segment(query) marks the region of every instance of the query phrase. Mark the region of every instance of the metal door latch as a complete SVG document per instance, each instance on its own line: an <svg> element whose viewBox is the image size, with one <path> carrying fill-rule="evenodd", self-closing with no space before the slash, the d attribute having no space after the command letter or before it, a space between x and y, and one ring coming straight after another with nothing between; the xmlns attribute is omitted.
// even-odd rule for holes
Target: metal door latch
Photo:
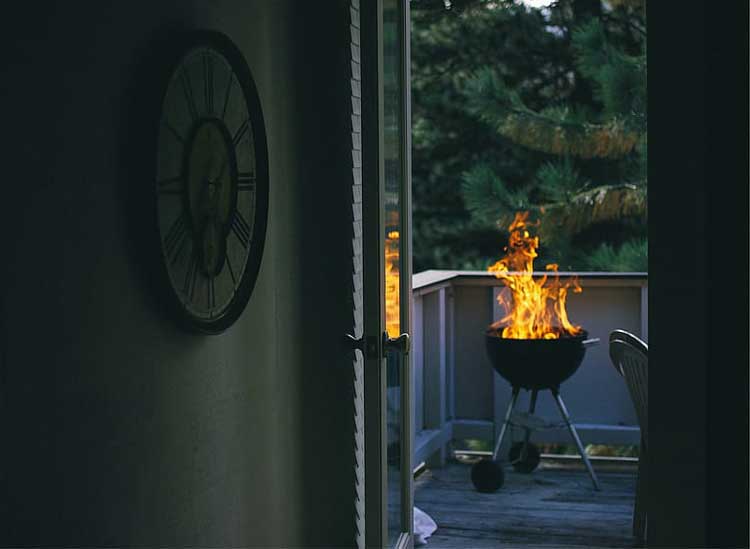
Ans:
<svg viewBox="0 0 750 549"><path fill-rule="evenodd" d="M345 338L349 343L353 351L354 350L358 349L364 353L363 345L364 347L364 342L363 338L356 338L353 334L345 334Z"/></svg>
<svg viewBox="0 0 750 549"><path fill-rule="evenodd" d="M410 337L408 333L403 333L395 338L390 338L387 332L383 332L383 345L384 349L389 349L398 351L404 354L410 353Z"/></svg>
<svg viewBox="0 0 750 549"><path fill-rule="evenodd" d="M345 334L345 338L348 340L352 350L360 350L367 359L378 359L380 355L377 337L372 336L356 338L356 337L350 334Z"/></svg>

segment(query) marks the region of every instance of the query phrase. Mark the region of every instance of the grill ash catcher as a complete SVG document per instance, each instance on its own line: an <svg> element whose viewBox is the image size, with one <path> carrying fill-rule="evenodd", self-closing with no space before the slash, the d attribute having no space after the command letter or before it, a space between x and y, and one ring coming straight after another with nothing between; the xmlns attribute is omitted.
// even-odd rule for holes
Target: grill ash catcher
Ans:
<svg viewBox="0 0 750 549"><path fill-rule="evenodd" d="M494 492L503 485L504 475L501 465L496 461L509 425L521 425L524 430L524 440L512 446L508 458L516 471L530 474L539 464L540 452L530 441L538 392L545 390L550 391L590 476L595 490L600 490L600 485L580 438L560 394L560 384L569 378L578 370L587 347L600 343L598 338L588 339L588 333L582 329L578 335L549 339L519 339L503 338L496 330L490 329L485 336L487 353L496 372L511 384L512 394L491 460L485 459L474 464L471 473L472 482L479 492ZM531 391L528 418L520 423L513 423L513 414L521 389Z"/></svg>

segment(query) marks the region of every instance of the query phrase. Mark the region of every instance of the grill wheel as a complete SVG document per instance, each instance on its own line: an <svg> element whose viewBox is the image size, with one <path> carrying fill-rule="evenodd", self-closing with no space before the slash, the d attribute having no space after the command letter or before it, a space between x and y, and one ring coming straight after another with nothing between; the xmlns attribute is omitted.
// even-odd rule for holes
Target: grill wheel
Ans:
<svg viewBox="0 0 750 549"><path fill-rule="evenodd" d="M492 459L483 459L473 465L471 471L471 479L477 492L488 493L496 492L504 484L504 473L502 467Z"/></svg>

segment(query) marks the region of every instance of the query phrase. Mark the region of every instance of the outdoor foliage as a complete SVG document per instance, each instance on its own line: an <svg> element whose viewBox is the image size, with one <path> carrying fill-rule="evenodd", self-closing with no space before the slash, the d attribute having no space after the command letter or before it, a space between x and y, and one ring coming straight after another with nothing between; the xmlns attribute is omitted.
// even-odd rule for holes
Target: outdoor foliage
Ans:
<svg viewBox="0 0 750 549"><path fill-rule="evenodd" d="M646 83L646 43L645 6L639 0L560 0L541 10L510 0L453 0L449 10L443 0L412 0L413 183L414 195L414 272L429 268L484 269L500 255L508 236L504 231L516 210L530 210L540 220L541 260L557 262L562 270L647 270Z"/></svg>

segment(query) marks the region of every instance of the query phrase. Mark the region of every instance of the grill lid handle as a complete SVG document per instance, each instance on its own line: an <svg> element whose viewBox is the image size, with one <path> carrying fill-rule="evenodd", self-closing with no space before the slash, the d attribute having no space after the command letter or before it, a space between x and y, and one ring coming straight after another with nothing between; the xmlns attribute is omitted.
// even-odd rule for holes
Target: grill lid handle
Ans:
<svg viewBox="0 0 750 549"><path fill-rule="evenodd" d="M591 339L584 340L581 344L585 347L593 346L596 345L600 343L600 338L589 338Z"/></svg>

